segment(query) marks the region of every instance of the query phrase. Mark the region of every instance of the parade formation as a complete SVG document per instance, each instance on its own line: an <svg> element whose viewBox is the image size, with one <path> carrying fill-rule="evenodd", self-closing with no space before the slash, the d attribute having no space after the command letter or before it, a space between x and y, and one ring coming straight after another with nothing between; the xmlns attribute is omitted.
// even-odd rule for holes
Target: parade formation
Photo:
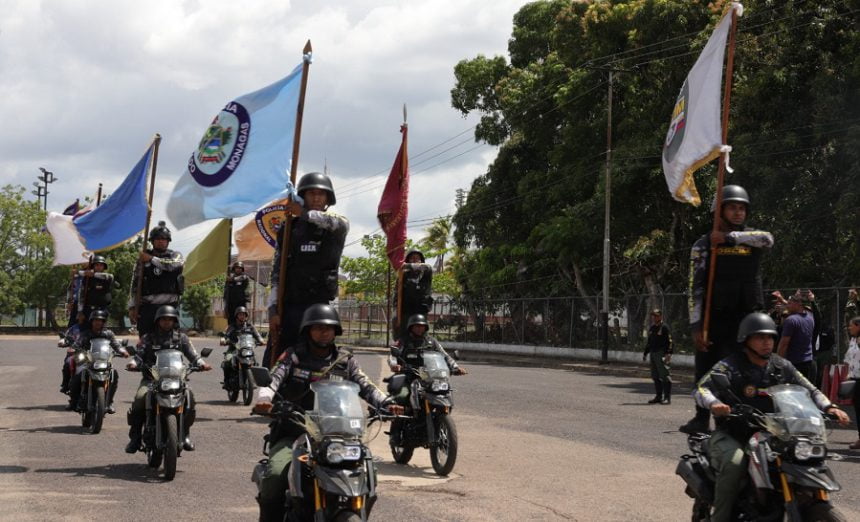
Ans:
<svg viewBox="0 0 860 522"><path fill-rule="evenodd" d="M46 212L45 231L51 235L53 266L69 266L62 331L51 333L61 352L61 410L80 415L80 428L91 436L116 426L119 417L129 426L124 458L141 452L147 460L122 469L124 474L146 469L184 489L222 486L184 484L181 468L195 466L194 455L228 452L220 441L200 435L201 421L226 432L238 428L200 413L214 399L190 384L192 374L219 384L219 400L256 427L259 438L245 443L263 449L260 459L230 473L251 479L257 496L229 500L262 521L366 521L386 494L380 470L407 478L502 482L530 467L509 459L518 443L506 440L494 454L476 432L457 429L461 422L478 423L462 406L479 397L455 393L459 383L478 378L483 361L465 362L438 332L451 324L453 314L435 308L446 264L430 265L429 244L407 239L410 175L406 105L400 125L401 142L374 215L385 238L375 290L360 289L380 300L382 332L371 330L369 313L357 312L368 324L363 348L348 342L344 265L351 221L374 212L345 204L327 168L322 172L300 169L303 118L314 52L308 40L296 66L276 82L228 101L189 148L180 179L171 187L165 215L152 216L162 135L156 133L124 181L103 202L101 197L85 211ZM845 372L825 364L822 355L836 345L812 290L803 286L785 299L778 290L766 298L762 272L782 237L773 220L756 209L764 194L732 169L729 135L734 69L736 32L745 8L738 2L715 2L693 65L686 78L660 77L679 89L661 151L661 202L637 201L644 207L684 204L671 223L692 230L682 248L686 310L668 309L653 290L661 268L649 258L677 246L656 233L623 253L649 281L650 298L635 309L610 303L609 272L618 262L609 255L613 74L631 74L635 68L580 66L609 74L608 137L605 180L604 295L567 315L551 311L549 297L542 311L478 298L488 288L507 285L515 293L541 278L566 279L585 297L581 264L572 263L546 277L529 274L544 257L564 258L578 247L557 250L561 228L595 228L593 208L564 207L545 236L532 231L537 247L502 249L501 260L459 257L460 267L500 266L478 289L462 281L458 305L483 332L504 332L504 314L523 316L511 354L558 354L566 336L572 349L576 325L601 331L601 365L609 369L610 319L617 321L616 342L633 346L636 354L613 355L615 361L635 361L649 398L630 405L649 412L622 432L622 441L655 429L648 421L672 411L692 418L668 431L675 475L660 477L685 500L678 521L845 521L837 494L857 489L837 476L828 437L853 422L840 405L853 404L855 425L860 406L860 299L853 289L844 308ZM530 403L556 404L556 391L538 376L526 387L499 375L500 384L519 399L496 404L525 433L539 433ZM577 421L539 440L540 467L615 474L551 457L558 440L576 439ZM607 494L605 512L577 517L508 489L505 501L526 503L552 519L617 520ZM174 237L191 226L220 220L190 253L171 249ZM479 102L461 93L458 107L497 111L514 97L484 92ZM522 136L502 136L498 117L485 115L476 132L488 141L518 143ZM464 458L500 462L501 477L477 476L461 471ZM221 339L220 371L204 375L219 364L195 337L207 329ZM141 375L132 395L123 398L114 357L125 359L124 371ZM108 252L121 247L134 249L134 270L123 272ZM535 17L565 25L579 6ZM509 223L493 222L491 235L502 238L524 216L512 215ZM528 341L527 319L551 341L540 347ZM504 68L480 64L475 75L504 77ZM496 195L492 208L503 218L512 198ZM364 361L368 354L382 362L379 383ZM534 189L530 206L549 205L552 197ZM454 226L475 229L474 213L465 212ZM511 39L512 54L531 37L523 31ZM554 315L566 315L568 331L550 327ZM462 231L460 243L480 251L481 243ZM607 404L587 405L595 417L609 416ZM401 513L401 520L438 519L423 513ZM203 321L198 316L219 298L221 307ZM387 452L374 454L371 444L379 433ZM430 465L416 474L413 463L429 454ZM552 164L522 167L523 171L553 172ZM572 486L558 483L558 496L576 496ZM502 431L498 424L482 419L481 431ZM199 505L208 519L230 517ZM234 234L233 219L254 218ZM120 308L125 314L113 330L107 326ZM428 494L455 496L450 489L429 488ZM646 498L642 498L641 519L651 520ZM515 282L494 283L503 271ZM217 292L197 291L214 280ZM485 177L482 188L502 183ZM458 81L470 63L458 64ZM552 131L560 135L569 131L560 123ZM38 367L45 381L57 377ZM860 451L860 436L847 448ZM636 82L658 81L641 74ZM556 53L538 61L561 60ZM704 201L709 212L693 210Z"/></svg>

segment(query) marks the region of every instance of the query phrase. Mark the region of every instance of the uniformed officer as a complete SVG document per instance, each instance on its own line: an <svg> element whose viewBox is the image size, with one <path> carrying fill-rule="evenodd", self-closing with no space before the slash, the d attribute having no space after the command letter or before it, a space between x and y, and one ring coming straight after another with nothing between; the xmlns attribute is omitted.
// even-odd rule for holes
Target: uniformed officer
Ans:
<svg viewBox="0 0 860 522"><path fill-rule="evenodd" d="M83 332L72 348L78 350L89 350L93 339L107 339L113 352L122 357L130 356L111 330L104 327L108 318L108 312L98 309L93 311L90 317L90 329ZM76 373L69 384L70 394L68 411L76 407L80 407L85 401L85 397L81 397L81 385L82 373ZM110 387L108 391L106 413L115 414L114 399L119 379L117 370L112 368L112 375Z"/></svg>
<svg viewBox="0 0 860 522"><path fill-rule="evenodd" d="M314 395L310 390L310 384L315 381L329 379L348 380L358 384L360 397L377 408L388 408L393 414L403 414L403 407L393 404L393 399L381 391L361 369L358 362L349 351L336 347L335 337L342 334L342 329L337 311L328 304L315 304L308 307L303 316L300 332L300 341L289 349L273 371L271 385L261 388L254 409L257 413L269 413L276 393L284 401L295 404L306 410L313 409ZM292 446L295 440L305 432L305 426L280 417L271 427L269 438L270 449L268 466L260 482L260 494L257 499L260 505L260 521L279 521L284 520L289 464L292 459Z"/></svg>
<svg viewBox="0 0 860 522"><path fill-rule="evenodd" d="M248 302L248 289L250 278L245 272L244 265L241 261L235 261L231 267L231 271L227 276L225 284L224 295L226 317L229 321L233 321L237 308L246 306Z"/></svg>
<svg viewBox="0 0 860 522"><path fill-rule="evenodd" d="M112 300L111 292L115 284L113 275L107 272L108 264L104 256L98 255L92 258L91 267L85 270L79 270L77 275L82 279L79 288L80 295L77 300L77 306L79 311L89 318L94 310L108 310Z"/></svg>
<svg viewBox="0 0 860 522"><path fill-rule="evenodd" d="M695 376L697 381L703 377L715 363L740 349L735 337L741 319L751 312L764 309L764 299L761 280L760 267L762 251L773 246L773 236L768 232L745 227L750 207L749 197L745 189L737 185L726 185L722 190L722 206L717 230L703 236L695 242L691 250L689 302L689 315L695 347ZM710 414L708 409L696 406L696 416L678 429L685 433L707 432L709 428ZM717 244L717 261L712 296L706 295L711 244ZM710 319L706 344L703 330L703 317L706 300L710 300Z"/></svg>
<svg viewBox="0 0 860 522"><path fill-rule="evenodd" d="M287 205L287 212L293 216L286 267L286 276L283 300L283 315L279 316L277 302L281 263L281 244L283 240L283 229L278 231L276 248L272 265L271 279L272 283L269 301L270 332L279 331L277 346L268 346L263 361L269 368L288 346L296 344L303 314L312 304L327 304L337 297L339 264L349 226L347 218L327 210L337 202L330 178L325 174L313 172L303 175L297 186L298 195L304 199L304 206L292 200Z"/></svg>
<svg viewBox="0 0 860 522"><path fill-rule="evenodd" d="M431 266L427 264L423 252L416 248L412 248L406 253L405 260L400 272L400 282L402 286L402 305L398 306L398 302L401 292L397 292L394 297L395 309L406 319L418 314L427 315L430 311L433 302L432 293L432 281L433 271ZM394 339L399 340L406 337L408 326L400 323L400 317L394 316Z"/></svg>
<svg viewBox="0 0 860 522"><path fill-rule="evenodd" d="M184 260L181 254L168 248L171 238L171 233L164 221L160 221L157 227L150 232L149 237L152 247L140 253L139 262L143 264L143 279L140 303L134 303L135 294L138 283L139 269L135 274L132 285L132 292L129 305L129 317L137 326L140 337L153 330L155 314L161 306L167 305L178 308L184 284L182 276Z"/></svg>
<svg viewBox="0 0 860 522"><path fill-rule="evenodd" d="M655 397L647 402L650 404L671 404L671 396L672 382L668 365L671 360L673 345L670 330L663 322L662 311L655 308L651 313L652 324L650 328L643 357L643 362L650 354L650 364L651 376L655 386Z"/></svg>

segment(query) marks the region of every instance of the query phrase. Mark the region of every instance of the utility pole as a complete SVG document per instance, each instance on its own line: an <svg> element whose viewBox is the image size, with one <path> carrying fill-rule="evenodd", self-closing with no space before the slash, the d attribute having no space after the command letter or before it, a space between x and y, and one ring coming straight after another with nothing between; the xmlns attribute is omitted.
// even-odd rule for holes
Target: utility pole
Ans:
<svg viewBox="0 0 860 522"><path fill-rule="evenodd" d="M608 323L609 315L609 293L611 240L610 235L611 211L611 176L612 162L611 158L612 146L612 106L614 70L609 69L608 74L607 131L605 188L604 242L603 247L602 302L602 310L600 315L601 331L601 363L608 363L609 327Z"/></svg>
<svg viewBox="0 0 860 522"><path fill-rule="evenodd" d="M38 181L32 184L37 188L32 192L42 204L44 212L47 212L47 197L49 193L48 189L48 185L56 181L57 181L52 172L48 171L45 168L41 167L39 169L42 173L42 175L37 177ZM37 316L37 325L42 328L43 325L43 311L41 306L37 306L36 310ZM43 252L37 250L36 254L37 258L42 256ZM46 320L48 311L45 307L44 314Z"/></svg>

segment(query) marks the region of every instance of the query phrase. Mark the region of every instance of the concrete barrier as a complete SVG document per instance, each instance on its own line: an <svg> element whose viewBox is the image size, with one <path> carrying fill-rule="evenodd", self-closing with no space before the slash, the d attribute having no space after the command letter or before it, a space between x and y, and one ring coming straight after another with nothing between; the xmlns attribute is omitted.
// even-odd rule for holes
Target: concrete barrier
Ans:
<svg viewBox="0 0 860 522"><path fill-rule="evenodd" d="M487 354L514 355L577 360L601 360L601 351L594 349L545 346L458 342L446 342L442 345L447 349L456 349L462 352L470 352ZM610 350L608 356L609 361L642 363L642 352ZM672 358L672 366L694 368L694 359L693 355L675 354Z"/></svg>

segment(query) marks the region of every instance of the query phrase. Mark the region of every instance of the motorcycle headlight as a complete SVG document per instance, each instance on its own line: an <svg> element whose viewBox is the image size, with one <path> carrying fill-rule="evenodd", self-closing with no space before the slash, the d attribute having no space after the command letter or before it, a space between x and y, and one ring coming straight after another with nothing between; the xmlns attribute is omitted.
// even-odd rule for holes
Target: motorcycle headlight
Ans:
<svg viewBox="0 0 860 522"><path fill-rule="evenodd" d="M162 391L177 391L180 387L180 382L177 380L166 380L161 382L160 387Z"/></svg>
<svg viewBox="0 0 860 522"><path fill-rule="evenodd" d="M255 356L253 350L249 349L242 349L240 353L240 356L246 358Z"/></svg>
<svg viewBox="0 0 860 522"><path fill-rule="evenodd" d="M797 460L807 460L811 458L816 459L824 458L826 454L826 447L822 444L815 444L805 441L799 441L795 443L794 450L794 455Z"/></svg>
<svg viewBox="0 0 860 522"><path fill-rule="evenodd" d="M103 370L108 368L108 363L105 361L96 361L93 366L95 370Z"/></svg>
<svg viewBox="0 0 860 522"><path fill-rule="evenodd" d="M443 391L447 391L449 388L449 382L442 380L434 380L431 386L431 390L435 392Z"/></svg>
<svg viewBox="0 0 860 522"><path fill-rule="evenodd" d="M345 461L358 461L361 457L361 445L348 445L336 442L328 445L326 449L326 459L329 463L336 464Z"/></svg>

